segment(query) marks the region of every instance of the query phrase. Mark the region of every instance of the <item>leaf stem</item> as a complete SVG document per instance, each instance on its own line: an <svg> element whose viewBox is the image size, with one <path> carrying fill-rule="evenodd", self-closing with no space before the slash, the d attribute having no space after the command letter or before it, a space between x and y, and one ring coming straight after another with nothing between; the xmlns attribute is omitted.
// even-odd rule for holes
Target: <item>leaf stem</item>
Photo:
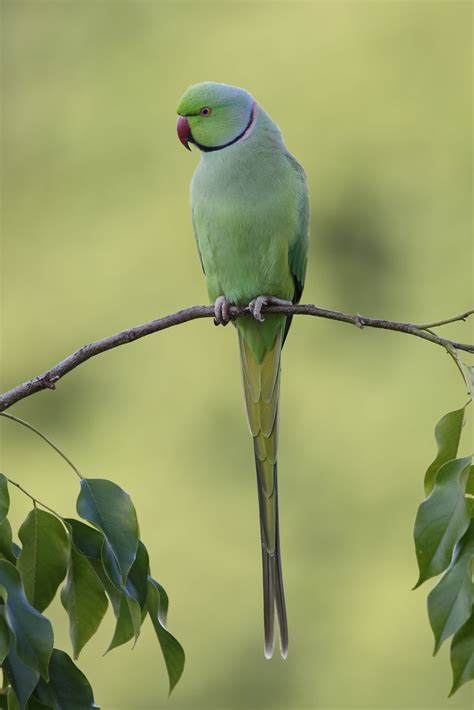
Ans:
<svg viewBox="0 0 474 710"><path fill-rule="evenodd" d="M13 481L12 479L7 476L5 477L9 483L17 488L33 501L34 506L39 505L47 510L53 514L61 520L65 519L53 509L47 505L43 503L31 494L25 489L17 482Z"/></svg>
<svg viewBox="0 0 474 710"><path fill-rule="evenodd" d="M460 357L458 352L451 344L447 343L445 346L447 353L451 356L460 372L465 384L467 388L467 393L470 402L473 398L473 391L471 379L466 370L463 362Z"/></svg>
<svg viewBox="0 0 474 710"><path fill-rule="evenodd" d="M12 420L24 426L29 429L35 433L41 438L61 456L67 463L81 480L84 478L81 473L78 469L66 455L63 451L56 446L48 437L32 425L24 420L16 416L6 412L0 412L0 416L3 416Z"/></svg>
<svg viewBox="0 0 474 710"><path fill-rule="evenodd" d="M441 326L455 322L460 321L465 321L469 316L474 314L474 310L469 310L457 316L452 317L447 319L425 324L417 325L416 327L421 330L428 330L435 327Z"/></svg>

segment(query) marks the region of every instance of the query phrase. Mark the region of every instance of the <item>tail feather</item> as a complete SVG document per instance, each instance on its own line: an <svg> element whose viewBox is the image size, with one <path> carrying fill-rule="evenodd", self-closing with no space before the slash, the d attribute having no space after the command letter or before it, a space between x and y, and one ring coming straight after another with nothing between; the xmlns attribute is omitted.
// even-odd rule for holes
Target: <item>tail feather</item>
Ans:
<svg viewBox="0 0 474 710"><path fill-rule="evenodd" d="M265 542L266 534L264 528L264 521L265 515L260 484L257 476L257 482L259 502L261 543L262 551L263 595L264 627L264 653L266 658L271 658L273 653L274 643L274 618L275 604L274 571L270 555L268 552Z"/></svg>
<svg viewBox="0 0 474 710"><path fill-rule="evenodd" d="M286 658L288 653L288 641L289 643L287 616L284 591L282 569L280 547L279 520L277 486L277 472L275 469L276 507L276 547L277 553L275 556L275 602L278 619L280 635L280 651L283 658Z"/></svg>
<svg viewBox="0 0 474 710"><path fill-rule="evenodd" d="M275 608L279 630L281 655L286 658L288 647L288 631L281 562L278 510L277 467L278 433L279 423L278 408L280 381L280 357L283 335L283 328L277 334L273 346L265 351L264 356L258 360L240 332L239 337L246 405L250 431L253 437L257 479L262 554L265 657L269 658L273 655L274 642Z"/></svg>
<svg viewBox="0 0 474 710"><path fill-rule="evenodd" d="M269 551L266 523L268 523L267 501L258 474L258 461L256 457L257 477L257 483L259 503L262 556L263 586L264 630L264 652L267 659L272 657L274 645L274 613L276 608L279 631L280 645L280 651L283 658L287 658L288 648L288 628L283 581L281 559L279 527L277 475L277 464L273 465L275 478L273 499L275 508L274 519L275 541L273 553Z"/></svg>

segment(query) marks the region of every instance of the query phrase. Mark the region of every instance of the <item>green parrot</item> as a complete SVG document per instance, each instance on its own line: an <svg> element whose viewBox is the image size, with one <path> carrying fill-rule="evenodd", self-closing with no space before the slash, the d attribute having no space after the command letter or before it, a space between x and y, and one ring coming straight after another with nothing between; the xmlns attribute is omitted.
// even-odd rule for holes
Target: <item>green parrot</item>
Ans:
<svg viewBox="0 0 474 710"><path fill-rule="evenodd" d="M297 303L301 298L305 277L309 236L309 199L304 169L286 148L279 128L246 89L220 83L204 82L189 87L178 104L177 136L187 149L193 143L201 152L201 159L192 179L191 192L193 226L210 299L215 305L215 323L225 325L230 321L229 305L249 305L250 315L236 318L248 422L253 439L257 478L263 570L264 646L265 657L269 658L273 655L275 607L278 621L281 655L286 658L288 650L288 631L282 573L278 511L277 464L281 351L291 323L291 317L279 314L262 315L264 305Z"/></svg>

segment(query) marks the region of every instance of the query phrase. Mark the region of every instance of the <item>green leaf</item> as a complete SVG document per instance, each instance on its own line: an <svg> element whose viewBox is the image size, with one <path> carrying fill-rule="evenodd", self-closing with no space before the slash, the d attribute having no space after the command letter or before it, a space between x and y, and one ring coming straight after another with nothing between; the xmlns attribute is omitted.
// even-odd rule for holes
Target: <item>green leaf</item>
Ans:
<svg viewBox="0 0 474 710"><path fill-rule="evenodd" d="M137 601L141 609L145 608L148 591L149 557L146 547L140 539L138 547L136 558L130 570L125 587L129 595Z"/></svg>
<svg viewBox="0 0 474 710"><path fill-rule="evenodd" d="M4 660L2 667L7 679L15 691L21 710L25 708L26 704L38 682L40 676L38 671L33 669L26 665L18 656L16 650L16 645L14 636L10 633L8 655ZM1 609L1 617L4 618L5 609Z"/></svg>
<svg viewBox="0 0 474 710"><path fill-rule="evenodd" d="M10 504L10 500L8 488L8 480L5 475L0 473L0 524L4 521L8 513Z"/></svg>
<svg viewBox="0 0 474 710"><path fill-rule="evenodd" d="M11 525L6 517L1 524L0 522L0 555L6 559L14 564L16 563L16 559L13 550L12 536L12 532Z"/></svg>
<svg viewBox="0 0 474 710"><path fill-rule="evenodd" d="M156 580L152 580L154 585L158 588L159 594L159 605L158 614L159 620L162 625L166 625L169 602L168 596L165 590Z"/></svg>
<svg viewBox="0 0 474 710"><path fill-rule="evenodd" d="M20 575L14 566L6 560L0 560L0 594L3 598L5 603L5 618L8 626L15 638L16 651L20 659L28 666L37 671L46 679L48 678L48 665L53 646L53 632L50 622L29 603L22 586Z"/></svg>
<svg viewBox="0 0 474 710"><path fill-rule="evenodd" d="M441 467L449 460L456 458L462 429L464 422L465 407L451 412L443 416L436 425L435 430L435 434L438 450L437 456L428 468L426 472L424 481L425 489L425 494L428 496L433 489L437 473Z"/></svg>
<svg viewBox="0 0 474 710"><path fill-rule="evenodd" d="M127 601L128 593L122 584L120 571L117 562L110 546L106 544L104 535L99 531L86 525L78 520L68 519L66 521L72 532L74 544L87 557L111 602L117 622L112 641L107 651L125 643L139 634L141 618L138 602L132 598ZM135 561L132 570L136 565Z"/></svg>
<svg viewBox="0 0 474 710"><path fill-rule="evenodd" d="M469 681L474 679L474 612L470 618L458 632L454 636L451 647L451 663L453 675L453 684L450 693L450 697L464 684Z"/></svg>
<svg viewBox="0 0 474 710"><path fill-rule="evenodd" d="M142 619L140 606L136 600L126 594L122 594L120 598L120 604L118 617L112 640L106 652L107 653L117 647L129 641L135 636L135 642L140 632L141 620Z"/></svg>
<svg viewBox="0 0 474 710"><path fill-rule="evenodd" d="M6 656L7 656L10 643L10 637L9 630L7 625L3 614L0 614L0 665L2 664Z"/></svg>
<svg viewBox="0 0 474 710"><path fill-rule="evenodd" d="M139 548L136 559L131 568L125 585L120 585L120 576L117 576L114 566L113 559L107 558L107 554L104 563L107 568L109 575L113 578L115 587L119 594L119 608L117 616L117 621L112 639L106 653L135 637L135 644L140 634L140 630L143 619L141 601L145 604L146 600L141 599L141 592L137 586L140 587L141 581L139 578L146 568L145 574L148 574L148 553L146 553L145 566L143 566L144 559ZM107 548L105 547L103 551L107 553Z"/></svg>
<svg viewBox="0 0 474 710"><path fill-rule="evenodd" d="M23 710L39 680L39 673L30 668L19 660L16 655L9 654L5 660L2 667L11 685L15 690L21 710Z"/></svg>
<svg viewBox="0 0 474 710"><path fill-rule="evenodd" d="M145 546L142 541L139 541L136 558L131 568L124 588L122 588L123 596L120 602L119 614L113 638L109 647L108 651L127 642L134 636L136 641L139 636L144 615L141 611L145 609L148 591L149 557Z"/></svg>
<svg viewBox="0 0 474 710"><path fill-rule="evenodd" d="M145 606L147 589L147 578L149 566L148 554L145 547L140 540L135 560L131 568L125 585L122 584L121 576L116 559L110 546L104 545L105 537L101 532L79 521L67 518L65 521L71 531L73 543L80 552L86 556L111 601L117 622L113 637L108 651L127 642L133 638L137 639L139 634L142 621L141 609Z"/></svg>
<svg viewBox="0 0 474 710"><path fill-rule="evenodd" d="M72 536L73 543L78 551L88 559L106 592L111 602L116 618L119 614L120 602L121 595L119 590L110 579L105 570L102 558L102 552L105 542L105 537L100 531L85 524L78 520L67 518L65 521ZM120 574L118 571L118 585L121 586L121 581Z"/></svg>
<svg viewBox="0 0 474 710"><path fill-rule="evenodd" d="M18 558L17 567L21 575L26 595L31 604L41 612L52 602L59 585L66 575L69 555L69 541L63 525L56 517L45 511L34 508L28 515L19 530L19 537L23 545L22 549Z"/></svg>
<svg viewBox="0 0 474 710"><path fill-rule="evenodd" d="M54 710L53 706L47 705L46 705L37 700L34 696L31 696L27 704L26 709L27 710Z"/></svg>
<svg viewBox="0 0 474 710"><path fill-rule="evenodd" d="M105 540L104 535L96 529L78 520L70 518L65 518L64 520L72 536L73 543L78 551L90 559L101 559L101 550Z"/></svg>
<svg viewBox="0 0 474 710"><path fill-rule="evenodd" d="M113 482L102 479L81 479L81 490L77 503L77 510L79 515L103 532L115 556L121 573L122 581L124 583L137 554L139 532L137 518L135 509L128 494Z"/></svg>
<svg viewBox="0 0 474 710"><path fill-rule="evenodd" d="M435 637L435 645L434 654L436 654L444 640L456 632L469 619L472 609L474 594L474 588L471 572L471 561L474 556L474 521L472 521L467 532L457 547L451 565L443 577L430 593L428 597L428 611L430 623Z"/></svg>
<svg viewBox="0 0 474 710"><path fill-rule="evenodd" d="M61 592L61 601L68 615L70 636L73 648L74 658L77 659L83 647L96 632L107 610L108 602L101 583L88 559L77 550L73 545L71 550L66 582Z"/></svg>
<svg viewBox="0 0 474 710"><path fill-rule="evenodd" d="M184 650L177 640L171 635L164 625L162 609L164 603L163 590L161 586L153 579L149 576L148 585L147 606L148 612L152 621L157 637L161 647L167 669L170 685L169 690L170 694L179 680L184 669L185 657ZM167 606L167 596L165 592L166 602Z"/></svg>
<svg viewBox="0 0 474 710"><path fill-rule="evenodd" d="M73 662L65 652L55 649L52 653L50 664L50 679L47 684L41 679L34 694L40 702L57 710L78 710L99 709L94 700L92 689L86 677Z"/></svg>
<svg viewBox="0 0 474 710"><path fill-rule="evenodd" d="M466 497L468 508L469 508L471 517L474 517L474 466L471 467L466 487Z"/></svg>
<svg viewBox="0 0 474 710"><path fill-rule="evenodd" d="M7 699L7 704L8 710L21 710L19 702L15 693L12 687L11 686L8 690Z"/></svg>
<svg viewBox="0 0 474 710"><path fill-rule="evenodd" d="M415 589L428 579L439 574L447 568L452 559L454 548L468 528L470 520L469 511L464 494L471 463L471 456L461 459L456 459L443 465L438 473L433 491L419 506L416 518L414 531L415 545L420 575Z"/></svg>
<svg viewBox="0 0 474 710"><path fill-rule="evenodd" d="M116 558L111 546L105 538L101 553L101 560L104 571L105 570L107 577L117 590L123 590L124 586L120 569Z"/></svg>

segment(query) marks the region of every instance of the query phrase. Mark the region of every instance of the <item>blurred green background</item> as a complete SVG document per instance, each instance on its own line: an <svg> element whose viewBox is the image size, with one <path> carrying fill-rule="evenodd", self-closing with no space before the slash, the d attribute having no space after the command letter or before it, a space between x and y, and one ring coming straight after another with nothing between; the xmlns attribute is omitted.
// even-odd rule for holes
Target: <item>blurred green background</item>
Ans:
<svg viewBox="0 0 474 710"><path fill-rule="evenodd" d="M3 390L33 376L86 342L208 299L191 228L188 185L199 155L184 152L175 135L175 106L189 83L211 79L247 87L281 127L288 146L305 166L312 194L312 242L304 302L398 320L423 321L451 316L472 305L471 242L471 2L65 2L3 0L3 251L2 344ZM168 702L165 668L150 624L146 624L135 651L123 647L102 658L112 632L112 614L79 659L104 710L171 708L237 709L282 708L470 708L473 696L469 685L447 702L450 679L448 647L434 660L425 604L429 586L410 592L417 575L411 532L425 468L434 455L433 425L441 415L465 402L465 391L456 369L443 350L411 337L301 317L296 318L284 353L280 468L283 559L290 627L290 657L267 662L263 655L259 534L252 452L244 415L235 332L213 327L211 320L186 324L93 359L63 380L55 393L43 392L11 409L36 424L62 446L86 475L109 478L128 489L136 505L153 572L171 595L169 626L186 648L187 664L183 679ZM64 514L73 514L78 481L58 457L28 431L1 420L3 471ZM65 614L57 600L48 612L56 625L57 644L69 649ZM458 324L443 331L466 341L473 336L468 324ZM27 500L12 492L17 525L28 510Z"/></svg>

